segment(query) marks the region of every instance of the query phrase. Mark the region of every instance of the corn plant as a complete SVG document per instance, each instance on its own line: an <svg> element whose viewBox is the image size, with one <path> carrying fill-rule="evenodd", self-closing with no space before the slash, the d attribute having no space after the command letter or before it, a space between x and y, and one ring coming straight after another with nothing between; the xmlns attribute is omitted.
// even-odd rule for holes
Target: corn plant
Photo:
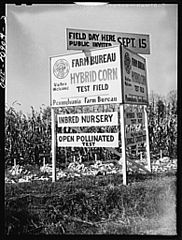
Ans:
<svg viewBox="0 0 182 240"><path fill-rule="evenodd" d="M5 165L12 165L15 158L19 164L41 164L39 153L50 153L51 149L51 116L50 107L44 108L40 108L40 112L35 112L34 107L31 107L31 114L28 116L21 112L17 112L14 107L15 101L10 107L6 107L5 112ZM152 101L151 99L147 109L148 113L149 137L151 154L154 156L162 150L165 155L171 157L176 157L177 153L177 107L174 96L174 91L172 97L172 102L158 99L158 101ZM57 148L57 163L68 163L72 161L74 155L78 160L82 155L82 161L86 161L95 160L95 156L97 156L97 160L114 159L118 157L104 148L82 148L70 147L68 148ZM66 114L67 113L77 113L119 111L119 104L109 104L107 105L100 105L81 107L70 107L68 108L64 107L56 109L56 113ZM107 127L78 127L78 132L119 132L121 128L114 126ZM56 127L56 132L75 132L75 130L70 128L60 128ZM119 143L121 146L121 139L119 139ZM117 151L120 151L119 147Z"/></svg>

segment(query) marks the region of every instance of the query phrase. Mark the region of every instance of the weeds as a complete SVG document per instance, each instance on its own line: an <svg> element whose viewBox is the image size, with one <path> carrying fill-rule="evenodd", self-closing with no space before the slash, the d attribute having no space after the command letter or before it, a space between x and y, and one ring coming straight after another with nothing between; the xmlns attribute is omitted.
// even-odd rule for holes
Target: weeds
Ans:
<svg viewBox="0 0 182 240"><path fill-rule="evenodd" d="M123 186L119 181L109 185L104 184L104 179L107 184L107 176L96 179L97 185L93 185L84 189L84 183L80 184L80 181L68 182L59 182L53 183L49 182L41 183L26 183L15 185L6 184L6 234L76 234L136 234L142 232L141 222L145 219L150 219L154 217L161 216L165 213L165 209L174 203L175 199L175 177L164 176L159 178L156 177L138 182L134 182L127 186Z"/></svg>

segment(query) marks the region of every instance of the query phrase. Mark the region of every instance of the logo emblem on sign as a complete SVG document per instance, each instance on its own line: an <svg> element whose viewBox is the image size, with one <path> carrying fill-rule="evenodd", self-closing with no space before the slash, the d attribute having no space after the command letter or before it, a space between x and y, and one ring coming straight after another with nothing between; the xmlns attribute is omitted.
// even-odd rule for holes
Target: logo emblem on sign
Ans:
<svg viewBox="0 0 182 240"><path fill-rule="evenodd" d="M124 56L124 63L125 69L128 74L130 74L131 66L131 60L128 52L126 52Z"/></svg>
<svg viewBox="0 0 182 240"><path fill-rule="evenodd" d="M68 75L70 68L69 63L64 59L60 59L56 61L53 67L53 72L56 78L62 79L64 78Z"/></svg>

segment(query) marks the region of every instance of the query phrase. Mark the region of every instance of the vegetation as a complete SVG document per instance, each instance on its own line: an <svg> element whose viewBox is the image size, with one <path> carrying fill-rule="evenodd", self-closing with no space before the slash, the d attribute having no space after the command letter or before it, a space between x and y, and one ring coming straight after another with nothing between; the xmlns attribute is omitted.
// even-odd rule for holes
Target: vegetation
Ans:
<svg viewBox="0 0 182 240"><path fill-rule="evenodd" d="M175 212L176 178L175 173L148 174L143 174L131 175L127 186L122 185L122 176L119 173L111 175L84 176L81 178L73 177L71 180L66 178L60 180L53 184L51 180L45 181L36 180L31 182L10 184L5 183L5 235L24 234L42 235L49 234L162 234L176 234L175 229ZM39 114L32 108L31 116L27 116L21 112L16 111L14 105L5 109L5 161L6 167L12 165L15 158L20 165L28 165L33 168L35 164L40 165L40 153L50 154L51 148L51 123L50 108L41 108ZM177 148L177 107L176 92L171 91L166 99L152 94L148 108L150 143L151 154L154 159L162 148L165 155L175 159ZM57 164L67 161L72 161L73 156L83 156L83 161L88 160L93 160L96 154L98 159L107 160L117 157L103 148L97 149L87 148L57 148ZM73 107L68 110L72 113L77 112L88 112L111 111L118 110L118 105L105 105L103 106L87 107L79 108ZM95 131L99 132L106 131L118 131L117 127L109 127L106 129L100 128L92 129L80 128L79 131ZM57 112L66 113L68 109L62 108L56 110ZM57 132L66 131L74 131L74 129L61 129L57 128Z"/></svg>
<svg viewBox="0 0 182 240"><path fill-rule="evenodd" d="M177 154L177 98L176 91L171 91L167 96L167 98L165 99L160 98L157 94L154 98L154 96L152 96L148 110L149 131L150 139L149 138L150 144L150 149L153 155L157 154L162 149L165 156L169 156L171 158L176 158Z"/></svg>
<svg viewBox="0 0 182 240"><path fill-rule="evenodd" d="M16 159L18 164L39 164L40 159L39 154L44 153L50 154L51 148L51 120L50 107L40 109L40 112L36 112L32 106L31 116L27 116L21 112L17 112L14 106L16 103L15 101L11 107L7 107L5 111L5 160L6 166L13 164L13 160ZM176 158L177 152L177 104L176 91L171 91L165 99L157 95L151 95L150 102L148 106L148 117L150 140L150 148L152 157L155 158L160 152L161 149L164 155L172 158ZM104 148L57 148L57 163L63 163L66 161L73 161L73 153L76 158L82 155L82 161L94 160L96 154L98 159L114 159L117 157ZM57 109L57 113L72 113L85 112L118 111L119 107L116 103L115 105L95 105L97 106L61 108ZM92 127L88 128L80 128L79 130L87 132L95 132L93 131L101 132L105 131L110 132L114 132L118 131L117 127L99 127L95 128ZM57 128L57 132L70 131L74 132L74 129L61 128Z"/></svg>
<svg viewBox="0 0 182 240"><path fill-rule="evenodd" d="M122 175L114 175L109 178L106 176L97 176L97 178L85 177L81 179L75 179L71 181L60 181L55 183L47 182L37 182L13 184L6 184L6 204L5 208L6 212L6 234L98 234L145 234L152 229L151 221L154 217L156 222L163 216L167 214L166 210L172 209L173 213L175 212L175 194L176 190L175 179L175 175L165 175L157 176L147 176L140 175L132 177L128 186L122 186Z"/></svg>

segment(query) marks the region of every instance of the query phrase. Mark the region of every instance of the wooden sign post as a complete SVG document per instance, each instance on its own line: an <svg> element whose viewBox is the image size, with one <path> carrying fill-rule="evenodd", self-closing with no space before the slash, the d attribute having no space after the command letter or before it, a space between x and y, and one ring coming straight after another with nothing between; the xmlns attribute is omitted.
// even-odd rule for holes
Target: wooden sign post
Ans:
<svg viewBox="0 0 182 240"><path fill-rule="evenodd" d="M125 135L125 127L124 110L124 106L122 103L120 106L120 131L121 135L122 147L122 165L123 181L123 185L127 185L127 161L126 152Z"/></svg>
<svg viewBox="0 0 182 240"><path fill-rule="evenodd" d="M144 106L145 121L146 135L146 146L147 160L148 169L151 173L151 163L150 154L149 141L149 137L148 124L148 120L146 106Z"/></svg>
<svg viewBox="0 0 182 240"><path fill-rule="evenodd" d="M55 115L54 108L51 108L51 128L52 144L52 182L55 182L56 180L56 134L55 119Z"/></svg>

